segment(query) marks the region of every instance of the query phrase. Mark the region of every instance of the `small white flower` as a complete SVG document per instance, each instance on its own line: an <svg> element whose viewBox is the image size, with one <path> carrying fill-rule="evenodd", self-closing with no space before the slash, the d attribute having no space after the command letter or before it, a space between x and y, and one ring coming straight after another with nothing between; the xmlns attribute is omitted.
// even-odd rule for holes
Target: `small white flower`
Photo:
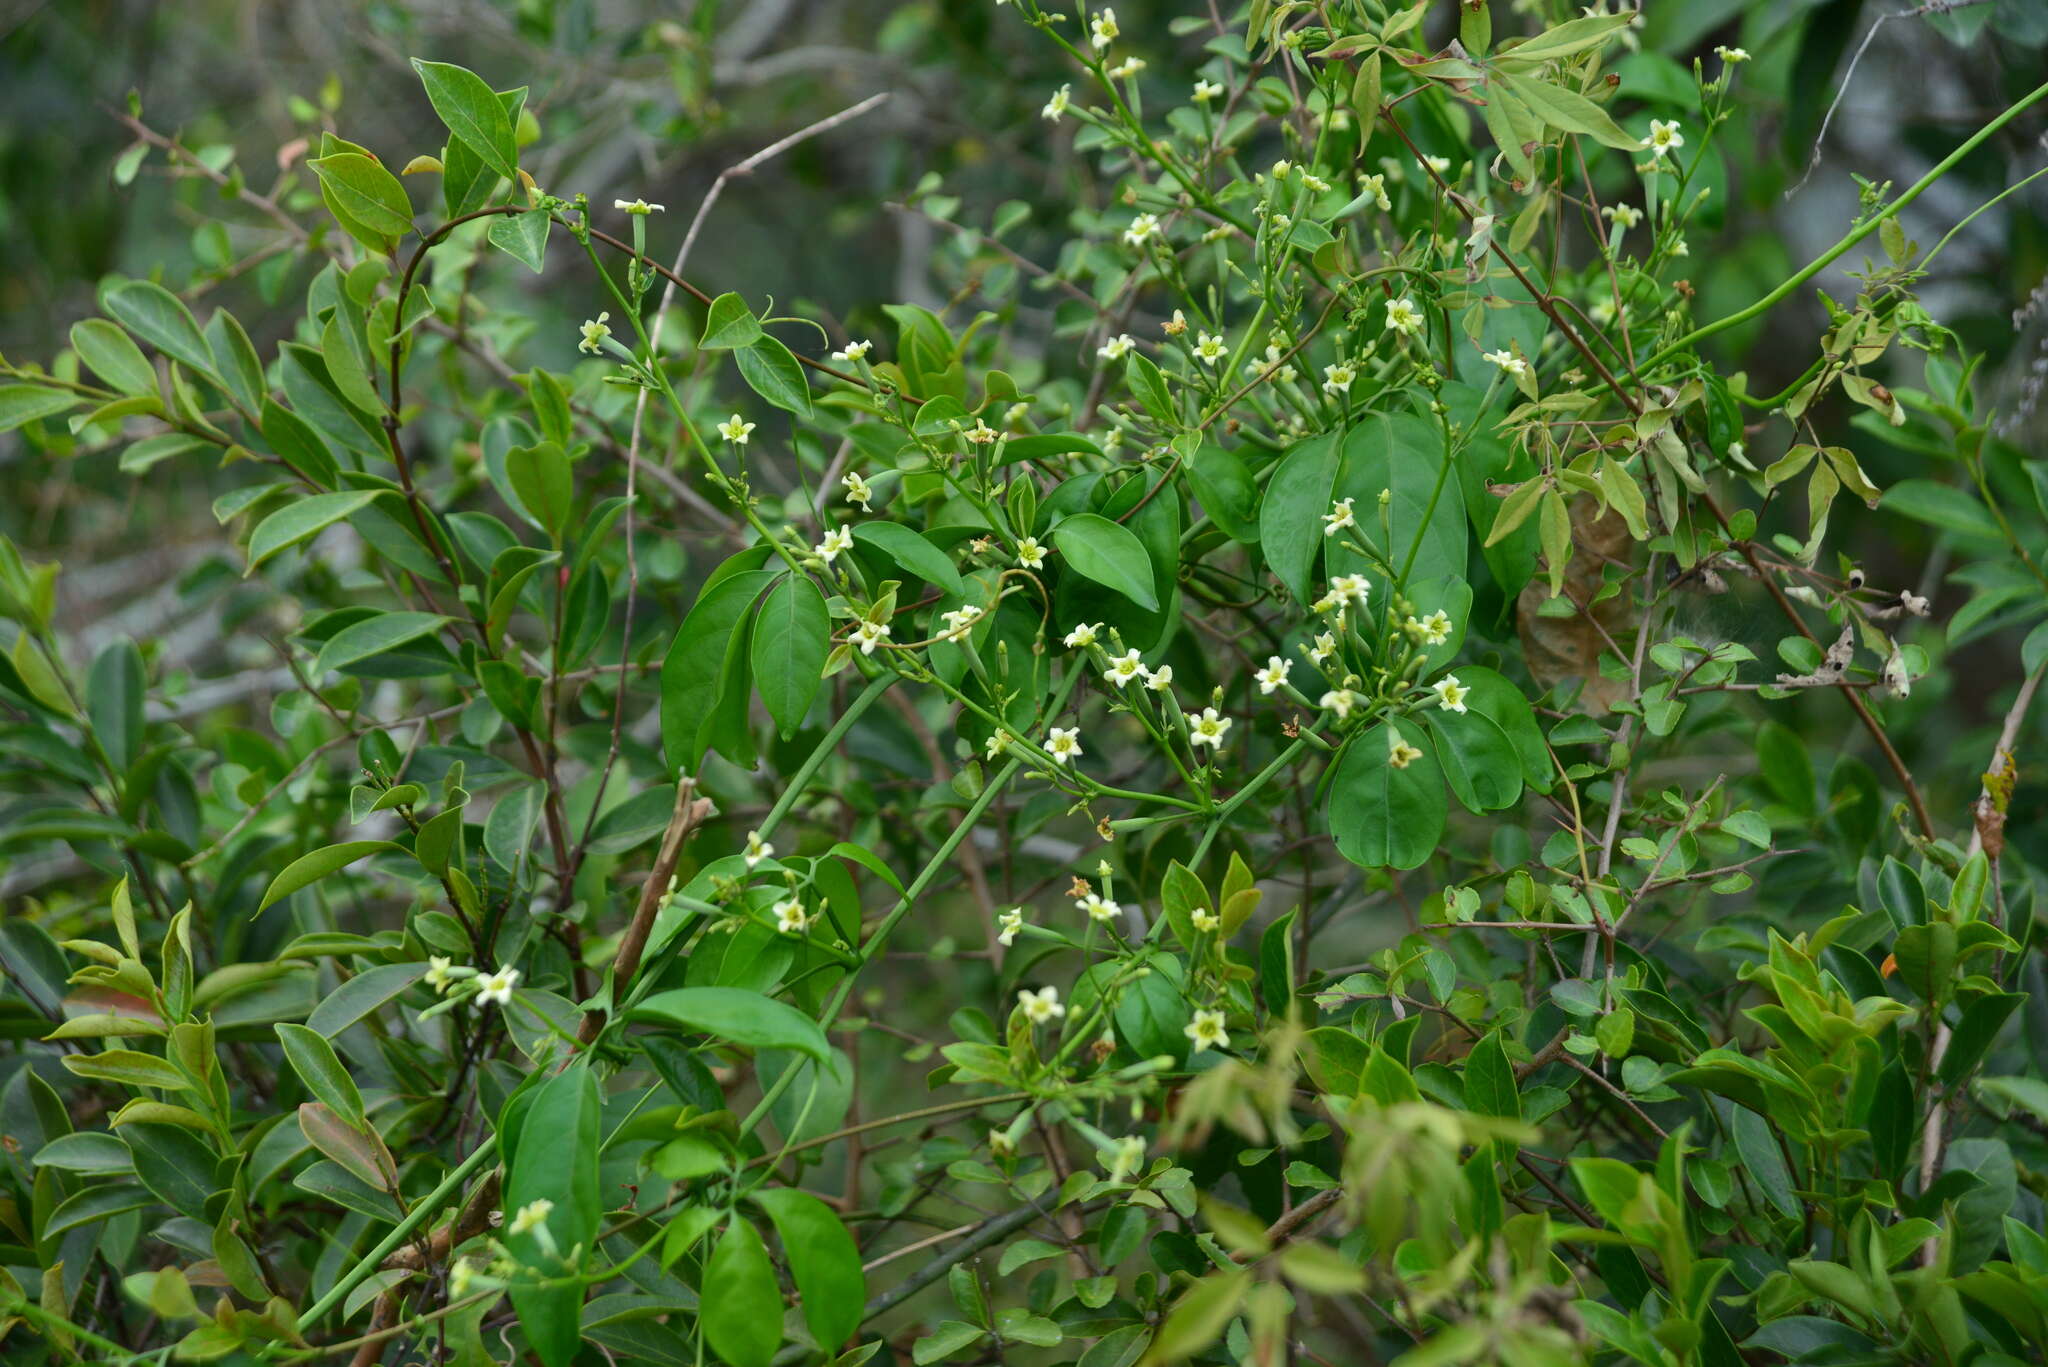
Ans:
<svg viewBox="0 0 2048 1367"><path fill-rule="evenodd" d="M822 540L813 549L814 553L828 565L832 564L839 555L851 549L853 545L853 540L850 530L842 527L828 529Z"/></svg>
<svg viewBox="0 0 2048 1367"><path fill-rule="evenodd" d="M1006 947L1010 946L1023 926L1023 909L1019 906L999 914L997 942Z"/></svg>
<svg viewBox="0 0 2048 1367"><path fill-rule="evenodd" d="M1325 393L1333 396L1347 393L1355 378L1355 368L1347 362L1325 366L1325 378L1322 388Z"/></svg>
<svg viewBox="0 0 2048 1367"><path fill-rule="evenodd" d="M723 438L735 445L746 445L752 432L758 424L746 421L739 415L735 413L725 421L716 425L716 429Z"/></svg>
<svg viewBox="0 0 2048 1367"><path fill-rule="evenodd" d="M810 919L805 913L802 904L798 899L792 898L776 902L771 910L776 922L777 930L782 934L795 936L804 934L809 929Z"/></svg>
<svg viewBox="0 0 2048 1367"><path fill-rule="evenodd" d="M1105 676L1113 683L1120 686L1128 684L1132 679L1148 673L1140 661L1139 652L1133 649L1120 656L1109 657L1105 670Z"/></svg>
<svg viewBox="0 0 2048 1367"><path fill-rule="evenodd" d="M845 362L857 362L865 359L872 347L872 342L868 340L852 340L843 348L833 352L831 358L836 361Z"/></svg>
<svg viewBox="0 0 2048 1367"><path fill-rule="evenodd" d="M1329 586L1331 592L1341 598L1353 601L1361 608L1367 607L1371 586L1370 581L1362 574L1340 575L1331 579Z"/></svg>
<svg viewBox="0 0 2048 1367"><path fill-rule="evenodd" d="M1047 986L1035 991L1029 989L1021 990L1018 995L1019 1004L1024 1011L1029 1022L1035 1026L1066 1015L1066 1007L1058 1001L1059 994L1057 987Z"/></svg>
<svg viewBox="0 0 2048 1367"><path fill-rule="evenodd" d="M886 642L893 632L890 623L863 621L854 628L849 638L851 643L858 646L864 656L872 656L877 646Z"/></svg>
<svg viewBox="0 0 2048 1367"><path fill-rule="evenodd" d="M1082 649L1096 644L1098 632L1103 628L1101 623L1090 624L1082 623L1069 631L1063 639L1064 645L1070 649Z"/></svg>
<svg viewBox="0 0 2048 1367"><path fill-rule="evenodd" d="M1153 691L1163 693L1169 691L1173 678L1173 668L1169 665L1163 665L1155 669L1142 670L1146 681L1146 686Z"/></svg>
<svg viewBox="0 0 2048 1367"><path fill-rule="evenodd" d="M1071 108L1071 84L1064 84L1051 95L1041 111L1042 119L1057 123Z"/></svg>
<svg viewBox="0 0 2048 1367"><path fill-rule="evenodd" d="M1008 750L1010 737L1005 733L999 730L991 733L984 746L985 759L992 764Z"/></svg>
<svg viewBox="0 0 2048 1367"><path fill-rule="evenodd" d="M1683 147L1685 142L1677 120L1661 121L1653 119L1650 124L1650 134L1644 145L1656 159L1661 160L1666 153Z"/></svg>
<svg viewBox="0 0 2048 1367"><path fill-rule="evenodd" d="M1503 348L1495 351L1483 354L1483 359L1491 363L1510 376L1519 377L1526 373L1527 364L1524 359Z"/></svg>
<svg viewBox="0 0 2048 1367"><path fill-rule="evenodd" d="M941 616L948 628L942 635L942 639L957 639L965 635L984 614L981 607L971 604L967 604L958 609L943 612Z"/></svg>
<svg viewBox="0 0 2048 1367"><path fill-rule="evenodd" d="M656 212L665 212L665 206L658 204L652 204L643 199L626 200L619 199L614 202L615 209L638 216L643 216Z"/></svg>
<svg viewBox="0 0 2048 1367"><path fill-rule="evenodd" d="M1223 337L1205 332L1199 334L1194 350L1196 357L1204 363L1213 366L1223 361L1228 353Z"/></svg>
<svg viewBox="0 0 2048 1367"><path fill-rule="evenodd" d="M1683 235L1673 238L1668 248L1668 254L1673 258L1684 258L1689 257L1689 247Z"/></svg>
<svg viewBox="0 0 2048 1367"><path fill-rule="evenodd" d="M1203 78L1197 80L1193 88L1192 97L1193 101L1198 104L1204 104L1223 93L1223 86Z"/></svg>
<svg viewBox="0 0 2048 1367"><path fill-rule="evenodd" d="M1197 932L1210 933L1220 929L1220 916L1204 907L1198 907L1191 910L1190 919L1192 928Z"/></svg>
<svg viewBox="0 0 2048 1367"><path fill-rule="evenodd" d="M1371 196L1377 208L1383 212L1391 210L1391 201L1386 192L1384 174L1373 174L1359 177L1361 194Z"/></svg>
<svg viewBox="0 0 2048 1367"><path fill-rule="evenodd" d="M1122 359L1131 352L1135 344L1133 338L1126 332L1110 339L1098 348L1098 357L1106 361L1114 362Z"/></svg>
<svg viewBox="0 0 2048 1367"><path fill-rule="evenodd" d="M1205 1009L1196 1011L1191 1022L1184 1027L1184 1033L1193 1043L1195 1053L1210 1049L1221 1049L1228 1046L1228 1037L1225 1028L1225 1015L1221 1010Z"/></svg>
<svg viewBox="0 0 2048 1367"><path fill-rule="evenodd" d="M1122 63L1108 69L1107 73L1110 77L1120 79L1134 76L1146 66L1145 60L1132 56L1125 59Z"/></svg>
<svg viewBox="0 0 2048 1367"><path fill-rule="evenodd" d="M1129 246L1140 247L1151 237L1159 233L1159 221L1157 215L1149 212L1144 212L1135 216L1122 234L1123 241Z"/></svg>
<svg viewBox="0 0 2048 1367"><path fill-rule="evenodd" d="M507 1235L516 1237L530 1232L544 1224L553 1207L553 1202L546 1198L540 1198L521 1206L506 1224Z"/></svg>
<svg viewBox="0 0 2048 1367"><path fill-rule="evenodd" d="M509 967L504 967L484 976L481 980L477 997L479 1004L505 1006L510 1004L514 988L520 977L519 970Z"/></svg>
<svg viewBox="0 0 2048 1367"><path fill-rule="evenodd" d="M1901 605L1906 612L1914 616L1925 617L1929 615L1930 601L1928 597L1916 594L1909 590L1903 590L1900 595Z"/></svg>
<svg viewBox="0 0 2048 1367"><path fill-rule="evenodd" d="M869 503L873 496L873 491L863 477L857 473L850 472L842 475L841 482L846 491L845 496L847 502L858 504L864 512L872 511Z"/></svg>
<svg viewBox="0 0 2048 1367"><path fill-rule="evenodd" d="M1422 752L1405 741L1400 734L1390 727L1388 734L1388 765L1395 769L1406 769L1413 761L1422 757Z"/></svg>
<svg viewBox="0 0 2048 1367"><path fill-rule="evenodd" d="M974 426L965 430L961 434L964 440L974 445L987 445L995 442L1000 434L994 429L988 426L984 419L977 418Z"/></svg>
<svg viewBox="0 0 2048 1367"><path fill-rule="evenodd" d="M1624 230L1631 230L1640 224L1643 216L1641 208L1626 204L1618 204L1605 207L1601 211L1602 215L1611 221L1619 224Z"/></svg>
<svg viewBox="0 0 2048 1367"><path fill-rule="evenodd" d="M1035 537L1027 536L1019 541L1016 552L1016 559L1021 566L1032 569L1042 568L1046 558L1046 550Z"/></svg>
<svg viewBox="0 0 2048 1367"><path fill-rule="evenodd" d="M1121 909L1118 903L1091 891L1083 897L1076 899L1078 904L1088 915L1091 920L1099 923L1113 920L1121 914Z"/></svg>
<svg viewBox="0 0 2048 1367"><path fill-rule="evenodd" d="M1340 721L1347 719L1357 702L1357 695L1347 687L1325 692L1319 702L1319 707L1334 712Z"/></svg>
<svg viewBox="0 0 2048 1367"><path fill-rule="evenodd" d="M437 992L446 992L449 984L455 980L455 975L448 971L456 962L452 959L445 959L437 954L429 954L427 958L427 971L426 984Z"/></svg>
<svg viewBox="0 0 2048 1367"><path fill-rule="evenodd" d="M602 354L602 341L611 336L611 331L607 325L609 312L601 312L596 320L587 320L581 324L582 339L579 344L579 350L587 354L596 355Z"/></svg>
<svg viewBox="0 0 2048 1367"><path fill-rule="evenodd" d="M459 1259L450 1267L449 1282L450 1297L454 1300L459 1300L467 1296L472 1287L475 1276L474 1265L467 1259Z"/></svg>
<svg viewBox="0 0 2048 1367"><path fill-rule="evenodd" d="M1260 688L1262 695L1270 695L1287 685L1293 662L1278 655L1270 656L1264 668L1258 671L1255 676Z"/></svg>
<svg viewBox="0 0 2048 1367"><path fill-rule="evenodd" d="M1715 52L1725 65L1735 65L1750 60L1750 55L1745 49L1738 47L1716 46Z"/></svg>
<svg viewBox="0 0 2048 1367"><path fill-rule="evenodd" d="M1234 723L1232 718L1221 715L1215 707L1205 707L1200 715L1190 720L1190 746L1208 745L1212 747L1220 747L1227 732Z"/></svg>
<svg viewBox="0 0 2048 1367"><path fill-rule="evenodd" d="M1411 299L1403 297L1390 302L1386 309L1386 328L1405 336L1412 336L1421 331L1424 325L1424 315Z"/></svg>
<svg viewBox="0 0 2048 1367"><path fill-rule="evenodd" d="M1425 154L1422 159L1430 169L1440 176L1448 175L1451 169L1452 163L1448 157Z"/></svg>
<svg viewBox="0 0 2048 1367"><path fill-rule="evenodd" d="M1455 675L1446 675L1430 687L1437 697L1437 704L1441 709L1461 713L1467 712L1466 699L1470 692L1469 687L1462 685Z"/></svg>
<svg viewBox="0 0 2048 1367"><path fill-rule="evenodd" d="M1121 34L1113 9L1106 7L1091 20L1091 45L1098 52L1105 50Z"/></svg>
<svg viewBox="0 0 2048 1367"><path fill-rule="evenodd" d="M1045 748L1055 764L1067 764L1081 756L1082 749L1078 740L1078 728L1062 728L1054 727L1049 729Z"/></svg>
<svg viewBox="0 0 2048 1367"><path fill-rule="evenodd" d="M1355 498L1347 497L1334 503L1331 511L1323 515L1325 525L1323 534L1327 537L1339 531L1356 527L1354 508Z"/></svg>
<svg viewBox="0 0 2048 1367"><path fill-rule="evenodd" d="M1320 665L1329 659L1336 652L1337 644L1333 633L1321 633L1316 636L1309 654L1313 663Z"/></svg>
<svg viewBox="0 0 2048 1367"><path fill-rule="evenodd" d="M1441 645L1448 640L1452 630L1452 623L1446 612L1440 609L1419 620L1411 615L1404 624L1404 628L1412 637L1429 646Z"/></svg>
<svg viewBox="0 0 2048 1367"><path fill-rule="evenodd" d="M750 830L747 834L745 851L743 857L746 868L752 869L775 855L775 847L761 836L757 830Z"/></svg>

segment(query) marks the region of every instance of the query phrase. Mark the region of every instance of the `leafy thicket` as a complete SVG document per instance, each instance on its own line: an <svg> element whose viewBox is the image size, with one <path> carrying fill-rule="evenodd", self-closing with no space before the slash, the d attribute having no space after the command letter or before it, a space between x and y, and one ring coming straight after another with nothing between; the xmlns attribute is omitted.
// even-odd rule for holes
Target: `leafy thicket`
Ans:
<svg viewBox="0 0 2048 1367"><path fill-rule="evenodd" d="M948 308L881 303L856 326L775 312L775 283L696 279L683 209L537 184L526 167L548 117L512 75L413 63L441 130L375 149L323 129L268 191L144 122L122 178L148 164L217 187L241 257L304 307L263 342L202 289L113 277L94 316L0 378L0 430L52 460L111 452L142 493L207 477L226 550L205 578L221 634L281 676L263 705L187 705L192 685L148 636L79 650L55 566L0 540L0 870L71 859L0 920L6 1147L0 1174L0 1325L11 1361L831 1362L1980 1363L2038 1362L2048 1335L2048 1007L2017 765L2048 648L2048 478L1997 430L1971 354L1914 296L1934 257L1900 212L2044 94L2025 94L1911 186L1870 186L1834 248L1705 316L1689 277L1722 225L1750 73L1812 58L1779 17L1684 67L1635 53L1631 13L1257 1L1151 33L1022 0L997 12L1007 41L1051 44L1071 70L1033 127L1092 169L1076 204L966 206L928 184L908 203L976 273ZM1998 724L1977 749L1916 768L1898 734L1953 647L1996 642ZM1701 347L1816 300L1828 326L1804 375L1772 394ZM1927 526L1963 598L1890 556L1866 570L1829 533L1855 503ZM532 272L581 305L582 330L535 331L487 303L491 281ZM1004 241L1031 217L1075 233L1042 265Z"/></svg>

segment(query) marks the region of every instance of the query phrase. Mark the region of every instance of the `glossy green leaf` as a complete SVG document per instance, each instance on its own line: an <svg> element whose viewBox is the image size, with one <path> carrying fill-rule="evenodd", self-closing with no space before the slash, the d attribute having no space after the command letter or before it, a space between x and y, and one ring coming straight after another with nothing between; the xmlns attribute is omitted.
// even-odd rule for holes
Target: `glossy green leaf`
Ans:
<svg viewBox="0 0 2048 1367"><path fill-rule="evenodd" d="M819 1344L829 1350L853 1336L860 1326L867 1293L860 1253L837 1214L821 1200L795 1188L764 1188L754 1191L753 1200L767 1212L776 1229L796 1283L806 1324Z"/></svg>
<svg viewBox="0 0 2048 1367"><path fill-rule="evenodd" d="M793 574L784 577L761 603L751 641L753 673L764 704L785 740L799 728L822 684L825 662L831 647L831 623L823 595L807 577Z"/></svg>
<svg viewBox="0 0 2048 1367"><path fill-rule="evenodd" d="M419 75L434 110L451 133L497 175L516 180L517 155L512 121L499 97L480 77L460 66L414 59L413 67Z"/></svg>
<svg viewBox="0 0 2048 1367"><path fill-rule="evenodd" d="M1147 611L1158 611L1159 601L1153 586L1153 568L1144 544L1127 528L1094 513L1080 513L1064 519L1053 529L1054 543L1071 570L1120 594Z"/></svg>
<svg viewBox="0 0 2048 1367"><path fill-rule="evenodd" d="M635 1019L666 1023L747 1047L793 1049L823 1062L830 1052L823 1032L809 1016L782 1001L755 992L729 987L706 986L676 989L651 995L631 1013Z"/></svg>

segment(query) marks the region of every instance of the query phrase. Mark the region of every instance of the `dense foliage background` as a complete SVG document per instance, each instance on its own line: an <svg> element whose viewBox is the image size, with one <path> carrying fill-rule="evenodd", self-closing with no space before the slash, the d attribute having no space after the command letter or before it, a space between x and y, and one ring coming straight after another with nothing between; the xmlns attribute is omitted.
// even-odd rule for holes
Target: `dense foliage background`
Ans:
<svg viewBox="0 0 2048 1367"><path fill-rule="evenodd" d="M0 1341L8 1361L849 1362L2030 1362L2048 1341L2048 935L2036 923L2048 537L2042 7L1688 0L1628 16L1554 3L1010 3L92 3L0 9Z"/></svg>

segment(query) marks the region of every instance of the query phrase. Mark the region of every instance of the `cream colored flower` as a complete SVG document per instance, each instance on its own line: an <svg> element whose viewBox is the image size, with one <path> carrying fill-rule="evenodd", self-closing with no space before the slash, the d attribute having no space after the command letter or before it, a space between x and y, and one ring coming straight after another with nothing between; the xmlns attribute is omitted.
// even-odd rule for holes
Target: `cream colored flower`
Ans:
<svg viewBox="0 0 2048 1367"><path fill-rule="evenodd" d="M839 555L851 549L854 543L850 530L842 527L828 529L821 541L813 547L813 552L828 565L832 564Z"/></svg>
<svg viewBox="0 0 2048 1367"><path fill-rule="evenodd" d="M872 656L878 646L887 642L892 633L891 624L875 621L861 621L850 634L850 642L858 647L864 656Z"/></svg>
<svg viewBox="0 0 2048 1367"><path fill-rule="evenodd" d="M1010 946L1023 926L1023 909L1019 907L999 913L997 942L1006 947Z"/></svg>
<svg viewBox="0 0 2048 1367"><path fill-rule="evenodd" d="M1640 224L1643 216L1642 210L1634 206L1626 204L1618 204L1605 207L1601 211L1603 216L1620 225L1624 231L1631 230Z"/></svg>
<svg viewBox="0 0 2048 1367"><path fill-rule="evenodd" d="M1148 688L1153 691L1163 693L1170 690L1173 679L1173 668L1169 665L1163 665L1155 669L1142 670Z"/></svg>
<svg viewBox="0 0 2048 1367"><path fill-rule="evenodd" d="M446 957L430 956L428 972L424 976L424 981L439 994L445 992L455 978L452 972L452 960Z"/></svg>
<svg viewBox="0 0 2048 1367"><path fill-rule="evenodd" d="M1203 78L1197 80L1193 88L1192 97L1193 101L1198 104L1204 104L1223 93L1223 86Z"/></svg>
<svg viewBox="0 0 2048 1367"><path fill-rule="evenodd" d="M872 489L862 476L857 473L849 472L842 476L841 482L846 491L845 497L848 502L858 504L864 512L871 512L870 501L874 495Z"/></svg>
<svg viewBox="0 0 2048 1367"><path fill-rule="evenodd" d="M957 639L965 635L984 614L984 609L970 603L958 609L943 612L941 616L946 625L946 630L941 634L943 639Z"/></svg>
<svg viewBox="0 0 2048 1367"><path fill-rule="evenodd" d="M1226 1048L1228 1044L1224 1013L1219 1010L1206 1009L1196 1011L1191 1022L1184 1027L1184 1034L1193 1042L1194 1052Z"/></svg>
<svg viewBox="0 0 2048 1367"><path fill-rule="evenodd" d="M555 1204L547 1198L539 1198L520 1207L505 1225L508 1235L515 1237L528 1233L544 1225Z"/></svg>
<svg viewBox="0 0 2048 1367"><path fill-rule="evenodd" d="M1684 147L1685 141L1676 120L1664 121L1652 120L1650 124L1650 134L1644 145L1656 159L1661 160L1666 153Z"/></svg>
<svg viewBox="0 0 2048 1367"><path fill-rule="evenodd" d="M843 362L858 362L866 357L872 346L871 340L852 340L844 347L832 353L832 360Z"/></svg>
<svg viewBox="0 0 2048 1367"><path fill-rule="evenodd" d="M1292 661L1277 655L1270 656L1265 667L1256 672L1255 677L1262 695L1271 695L1287 684L1292 666Z"/></svg>
<svg viewBox="0 0 2048 1367"><path fill-rule="evenodd" d="M520 977L519 970L509 967L503 967L481 979L478 994L478 1004L505 1006L510 1004L513 991Z"/></svg>
<svg viewBox="0 0 2048 1367"><path fill-rule="evenodd" d="M596 320L587 320L580 325L582 339L579 344L579 350L587 354L598 355L603 351L602 342L611 336L611 331L607 325L609 314L607 310L600 313Z"/></svg>
<svg viewBox="0 0 2048 1367"><path fill-rule="evenodd" d="M1106 361L1114 362L1122 359L1130 353L1135 344L1134 340L1127 332L1110 339L1098 348L1098 357Z"/></svg>
<svg viewBox="0 0 2048 1367"><path fill-rule="evenodd" d="M1484 353L1482 359L1494 365L1507 374L1518 378L1527 372L1527 362L1504 348L1492 352Z"/></svg>
<svg viewBox="0 0 2048 1367"><path fill-rule="evenodd" d="M1133 649L1120 656L1109 657L1105 672L1107 678L1113 683L1119 686L1127 685L1132 679L1148 673L1140 660L1139 652Z"/></svg>
<svg viewBox="0 0 2048 1367"><path fill-rule="evenodd" d="M1319 707L1333 712L1340 721L1348 719L1358 700L1356 693L1347 687L1325 692L1319 701Z"/></svg>
<svg viewBox="0 0 2048 1367"><path fill-rule="evenodd" d="M1071 84L1063 84L1051 96L1041 110L1041 118L1051 122L1058 122L1071 108Z"/></svg>
<svg viewBox="0 0 2048 1367"><path fill-rule="evenodd" d="M779 933L794 936L805 934L811 923L800 900L792 898L776 902L771 910Z"/></svg>
<svg viewBox="0 0 2048 1367"><path fill-rule="evenodd" d="M645 216L652 213L665 211L665 206L658 204L651 204L643 199L626 200L619 199L614 202L614 208L636 216Z"/></svg>
<svg viewBox="0 0 2048 1367"><path fill-rule="evenodd" d="M1323 535L1327 537L1346 529L1352 529L1356 527L1354 508L1355 498L1347 497L1333 503L1332 511L1323 515L1324 527Z"/></svg>
<svg viewBox="0 0 2048 1367"><path fill-rule="evenodd" d="M1404 336L1412 336L1421 331L1424 325L1424 315L1412 300L1405 297L1391 301L1386 307L1386 327Z"/></svg>
<svg viewBox="0 0 2048 1367"><path fill-rule="evenodd" d="M1194 350L1195 356L1205 364L1213 366L1222 362L1227 354L1227 347L1221 336L1204 332L1199 334Z"/></svg>
<svg viewBox="0 0 2048 1367"><path fill-rule="evenodd" d="M775 855L775 847L761 836L757 830L750 830L747 834L745 851L743 857L745 866L751 870Z"/></svg>
<svg viewBox="0 0 2048 1367"><path fill-rule="evenodd" d="M1438 705L1441 709L1461 713L1467 712L1466 700L1470 691L1468 686L1462 685L1455 675L1446 675L1431 686L1431 690L1436 696Z"/></svg>
<svg viewBox="0 0 2048 1367"><path fill-rule="evenodd" d="M1422 757L1422 752L1405 741L1400 734L1390 727L1388 735L1388 764L1395 769L1406 769L1413 761Z"/></svg>
<svg viewBox="0 0 2048 1367"><path fill-rule="evenodd" d="M1091 46L1098 52L1106 50L1116 38L1121 35L1113 8L1106 7L1091 19Z"/></svg>
<svg viewBox="0 0 2048 1367"><path fill-rule="evenodd" d="M1046 559L1046 550L1035 537L1027 536L1019 541L1016 552L1017 563L1025 568L1036 569L1043 567Z"/></svg>
<svg viewBox="0 0 2048 1367"><path fill-rule="evenodd" d="M1053 727L1048 730L1046 749L1055 764L1068 764L1083 754L1078 738L1078 728L1063 728Z"/></svg>
<svg viewBox="0 0 2048 1367"><path fill-rule="evenodd" d="M751 433L758 424L746 421L739 415L735 413L726 420L716 425L716 429L723 438L735 445L744 446L748 441Z"/></svg>
<svg viewBox="0 0 2048 1367"><path fill-rule="evenodd" d="M1067 1008L1060 1003L1058 989L1051 985L1034 991L1026 988L1018 993L1018 1001L1030 1023L1036 1025L1064 1016Z"/></svg>
<svg viewBox="0 0 2048 1367"><path fill-rule="evenodd" d="M1234 723L1232 718L1222 715L1213 707L1205 707L1200 715L1190 719L1190 746L1208 745L1212 747L1220 747L1226 733Z"/></svg>
<svg viewBox="0 0 2048 1367"><path fill-rule="evenodd" d="M1323 392L1330 395L1347 394L1355 378L1355 368L1347 362L1325 366L1325 379L1322 385Z"/></svg>
<svg viewBox="0 0 2048 1367"><path fill-rule="evenodd" d="M1135 216L1123 232L1122 237L1126 245L1140 247L1150 238L1159 233L1159 220L1156 214L1144 212Z"/></svg>
<svg viewBox="0 0 2048 1367"><path fill-rule="evenodd" d="M1087 914L1091 920L1100 923L1114 920L1122 913L1118 903L1092 891L1076 901Z"/></svg>
<svg viewBox="0 0 2048 1367"><path fill-rule="evenodd" d="M1065 646L1070 649L1083 649L1096 643L1103 624L1097 623L1093 624L1083 623L1069 631L1063 639Z"/></svg>

